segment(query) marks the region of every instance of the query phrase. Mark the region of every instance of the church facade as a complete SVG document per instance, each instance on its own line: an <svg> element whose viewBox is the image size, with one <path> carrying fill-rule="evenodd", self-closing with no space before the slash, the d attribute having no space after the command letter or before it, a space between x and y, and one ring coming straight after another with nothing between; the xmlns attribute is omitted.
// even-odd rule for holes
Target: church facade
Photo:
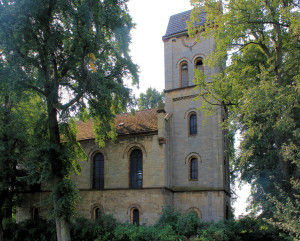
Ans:
<svg viewBox="0 0 300 241"><path fill-rule="evenodd" d="M135 117L128 113L118 115L115 120L115 124L118 136L116 142L106 144L105 148L100 148L95 142L91 119L87 123L77 122L79 132L77 137L87 155L87 159L81 162L82 169L81 174L72 178L79 189L82 200L78 208L78 215L88 218L97 218L104 214L113 214L119 221L150 225L157 221L162 212L162 207L171 206L182 212L194 211L203 221L218 220L228 218L230 206L229 173L228 158L226 152L227 144L221 125L222 121L226 118L224 110L220 109L214 115L207 117L204 125L204 113L196 109L201 105L202 99L194 100L198 93L193 82L194 74L194 69L199 69L209 76L216 71L203 66L203 59L214 50L214 40L202 39L201 43L196 42L194 38L189 38L186 29L186 21L189 17L191 11L188 11L171 16L166 33L163 37L165 62L165 105L158 108L136 112ZM35 208L34 204L47 197L50 192L43 190L24 194L24 201L17 209L17 222L39 215L46 215L44 210ZM203 14L202 18L202 25L205 19Z"/></svg>

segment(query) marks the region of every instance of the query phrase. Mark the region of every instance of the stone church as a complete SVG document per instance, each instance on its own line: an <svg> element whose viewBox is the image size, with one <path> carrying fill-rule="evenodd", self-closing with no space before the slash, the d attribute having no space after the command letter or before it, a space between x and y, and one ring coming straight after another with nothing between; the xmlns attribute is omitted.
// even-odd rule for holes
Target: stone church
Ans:
<svg viewBox="0 0 300 241"><path fill-rule="evenodd" d="M193 39L188 37L186 29L186 21L190 16L191 10L171 16L169 22L166 33L162 38L164 46L165 72L165 106L161 106L157 109L139 111L133 116L129 113L124 113L117 116L115 120L115 124L118 136L116 143L107 143L105 148L100 148L96 145L92 119L86 123L78 122L78 133L77 137L87 154L87 160L81 161L82 169L81 174L73 177L82 197L82 201L79 205L78 215L88 218L98 218L103 214L113 214L119 221L149 225L154 224L162 213L162 208L168 205L182 212L194 211L204 221L217 220L228 218L230 206L229 173L228 158L225 151L227 145L221 125L226 113L221 109L215 114L207 118L204 125L204 113L197 109L201 104L201 99L196 101L197 91L193 82L194 74L194 69L199 69L209 76L217 70L203 66L203 60L214 50L214 40L202 39L202 43L198 43ZM49 191L43 190L35 192L31 191L24 195L24 202L17 209L17 221L45 215L45 211L34 207L34 204L49 195ZM201 20L200 24L204 24L205 18L204 13L200 15Z"/></svg>

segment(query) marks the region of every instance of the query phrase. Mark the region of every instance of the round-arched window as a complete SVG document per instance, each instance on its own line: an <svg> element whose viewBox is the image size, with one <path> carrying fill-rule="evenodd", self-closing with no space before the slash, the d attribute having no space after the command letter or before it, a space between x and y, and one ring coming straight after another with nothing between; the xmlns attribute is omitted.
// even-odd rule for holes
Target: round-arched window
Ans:
<svg viewBox="0 0 300 241"><path fill-rule="evenodd" d="M199 70L203 72L204 72L203 59L202 58L198 58L197 60L196 58L195 65L195 69Z"/></svg>
<svg viewBox="0 0 300 241"><path fill-rule="evenodd" d="M196 135L197 133L197 115L195 113L191 113L193 114L190 114L189 119L189 134L192 135Z"/></svg>
<svg viewBox="0 0 300 241"><path fill-rule="evenodd" d="M190 180L197 180L198 178L198 165L197 160L196 158L192 158L190 161Z"/></svg>
<svg viewBox="0 0 300 241"><path fill-rule="evenodd" d="M188 64L185 62L184 61L181 65L181 70L180 68L181 74L180 72L181 83L181 87L187 87L188 85L189 80L188 73Z"/></svg>
<svg viewBox="0 0 300 241"><path fill-rule="evenodd" d="M142 188L143 178L143 155L141 150L140 149L136 149L132 151L130 155L130 187L133 188Z"/></svg>
<svg viewBox="0 0 300 241"><path fill-rule="evenodd" d="M104 189L104 157L102 153L98 153L94 156L93 161L93 188L99 190Z"/></svg>

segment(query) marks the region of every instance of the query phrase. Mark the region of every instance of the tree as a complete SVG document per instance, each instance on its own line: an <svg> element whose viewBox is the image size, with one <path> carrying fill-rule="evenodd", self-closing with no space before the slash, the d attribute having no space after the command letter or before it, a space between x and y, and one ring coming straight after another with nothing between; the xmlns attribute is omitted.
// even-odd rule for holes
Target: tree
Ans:
<svg viewBox="0 0 300 241"><path fill-rule="evenodd" d="M241 152L233 162L236 171L240 172L242 180L252 185L252 208L263 212L261 216L272 217L274 208L279 205L274 205L273 197L281 203L285 202L279 190L283 191L295 204L299 203L299 196L293 194L299 193L299 187L293 186L291 181L299 180L299 96L299 59L300 55L299 40L299 1L239 0L222 1L208 0L202 1L194 0L193 16L189 24L189 31L192 36L197 31L201 31L201 36L205 38L214 38L216 45L214 52L204 60L205 66L220 68L220 73L212 77L210 82L205 80L206 76L202 72L196 71L196 83L200 90L200 97L204 100L202 109L208 112L214 111L220 105L228 111L229 117L227 124L227 128L241 131L242 140L240 147ZM194 27L193 22L198 20L200 11L206 11L206 21L205 26ZM294 218L299 219L299 214L294 213Z"/></svg>
<svg viewBox="0 0 300 241"><path fill-rule="evenodd" d="M11 219L15 206L20 199L20 193L24 190L26 183L24 179L26 176L26 170L19 168L28 157L28 147L31 142L30 137L33 131L33 124L36 117L36 105L38 104L36 96L31 93L21 92L17 92L12 88L10 80L10 71L3 58L0 62L0 141L0 222L0 241L4 240L2 223L6 219Z"/></svg>
<svg viewBox="0 0 300 241"><path fill-rule="evenodd" d="M140 96L137 100L137 102L139 110L151 109L152 108L157 108L159 103L162 102L164 102L164 93L162 93L158 92L155 88L150 88L152 87L148 88L145 94L143 93L140 94Z"/></svg>
<svg viewBox="0 0 300 241"><path fill-rule="evenodd" d="M58 241L65 241L70 240L70 232L68 222L71 218L76 205L77 190L70 179L71 173L78 170L77 160L84 154L76 140L74 125L70 117L88 105L90 115L93 119L98 142L103 145L106 139L115 136L112 122L115 114L125 109L129 96L129 89L123 86L123 77L132 78L134 84L137 80L137 69L130 59L128 46L130 41L129 33L133 26L127 10L126 0L72 0L68 1L48 0L2 0L0 6L0 49L2 49L2 59L5 59L14 75L13 86L21 86L29 91L34 91L46 105L46 120L41 122L40 130L43 130L43 139L47 140L47 145L41 145L37 152L42 153L40 162L33 162L40 166L41 181L46 182L51 186L52 192L51 197L56 224L57 236Z"/></svg>

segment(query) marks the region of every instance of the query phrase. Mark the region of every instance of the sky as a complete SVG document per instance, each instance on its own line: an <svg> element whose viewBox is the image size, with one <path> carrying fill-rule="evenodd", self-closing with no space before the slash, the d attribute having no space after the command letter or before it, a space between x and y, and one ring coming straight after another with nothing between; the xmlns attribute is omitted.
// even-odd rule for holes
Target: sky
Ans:
<svg viewBox="0 0 300 241"><path fill-rule="evenodd" d="M145 93L148 87L156 88L158 91L162 92L164 88L164 47L162 37L165 34L170 16L182 12L192 9L189 0L129 0L128 6L130 14L137 27L131 32L132 36L132 42L130 46L132 59L139 67L139 89L135 87L131 87L135 95L138 97L140 93ZM240 190L236 187L238 198L236 202L232 204L235 209L235 217L245 212L246 202L250 193L249 186L243 185Z"/></svg>
<svg viewBox="0 0 300 241"><path fill-rule="evenodd" d="M129 10L134 23L136 24L136 28L132 32L131 54L134 62L140 66L139 73L140 80L139 89L134 88L134 93L138 96L140 92L145 92L148 87L156 88L160 93L164 88L164 49L162 38L166 31L169 19L171 15L188 10L192 8L188 0L130 0L128 4Z"/></svg>

